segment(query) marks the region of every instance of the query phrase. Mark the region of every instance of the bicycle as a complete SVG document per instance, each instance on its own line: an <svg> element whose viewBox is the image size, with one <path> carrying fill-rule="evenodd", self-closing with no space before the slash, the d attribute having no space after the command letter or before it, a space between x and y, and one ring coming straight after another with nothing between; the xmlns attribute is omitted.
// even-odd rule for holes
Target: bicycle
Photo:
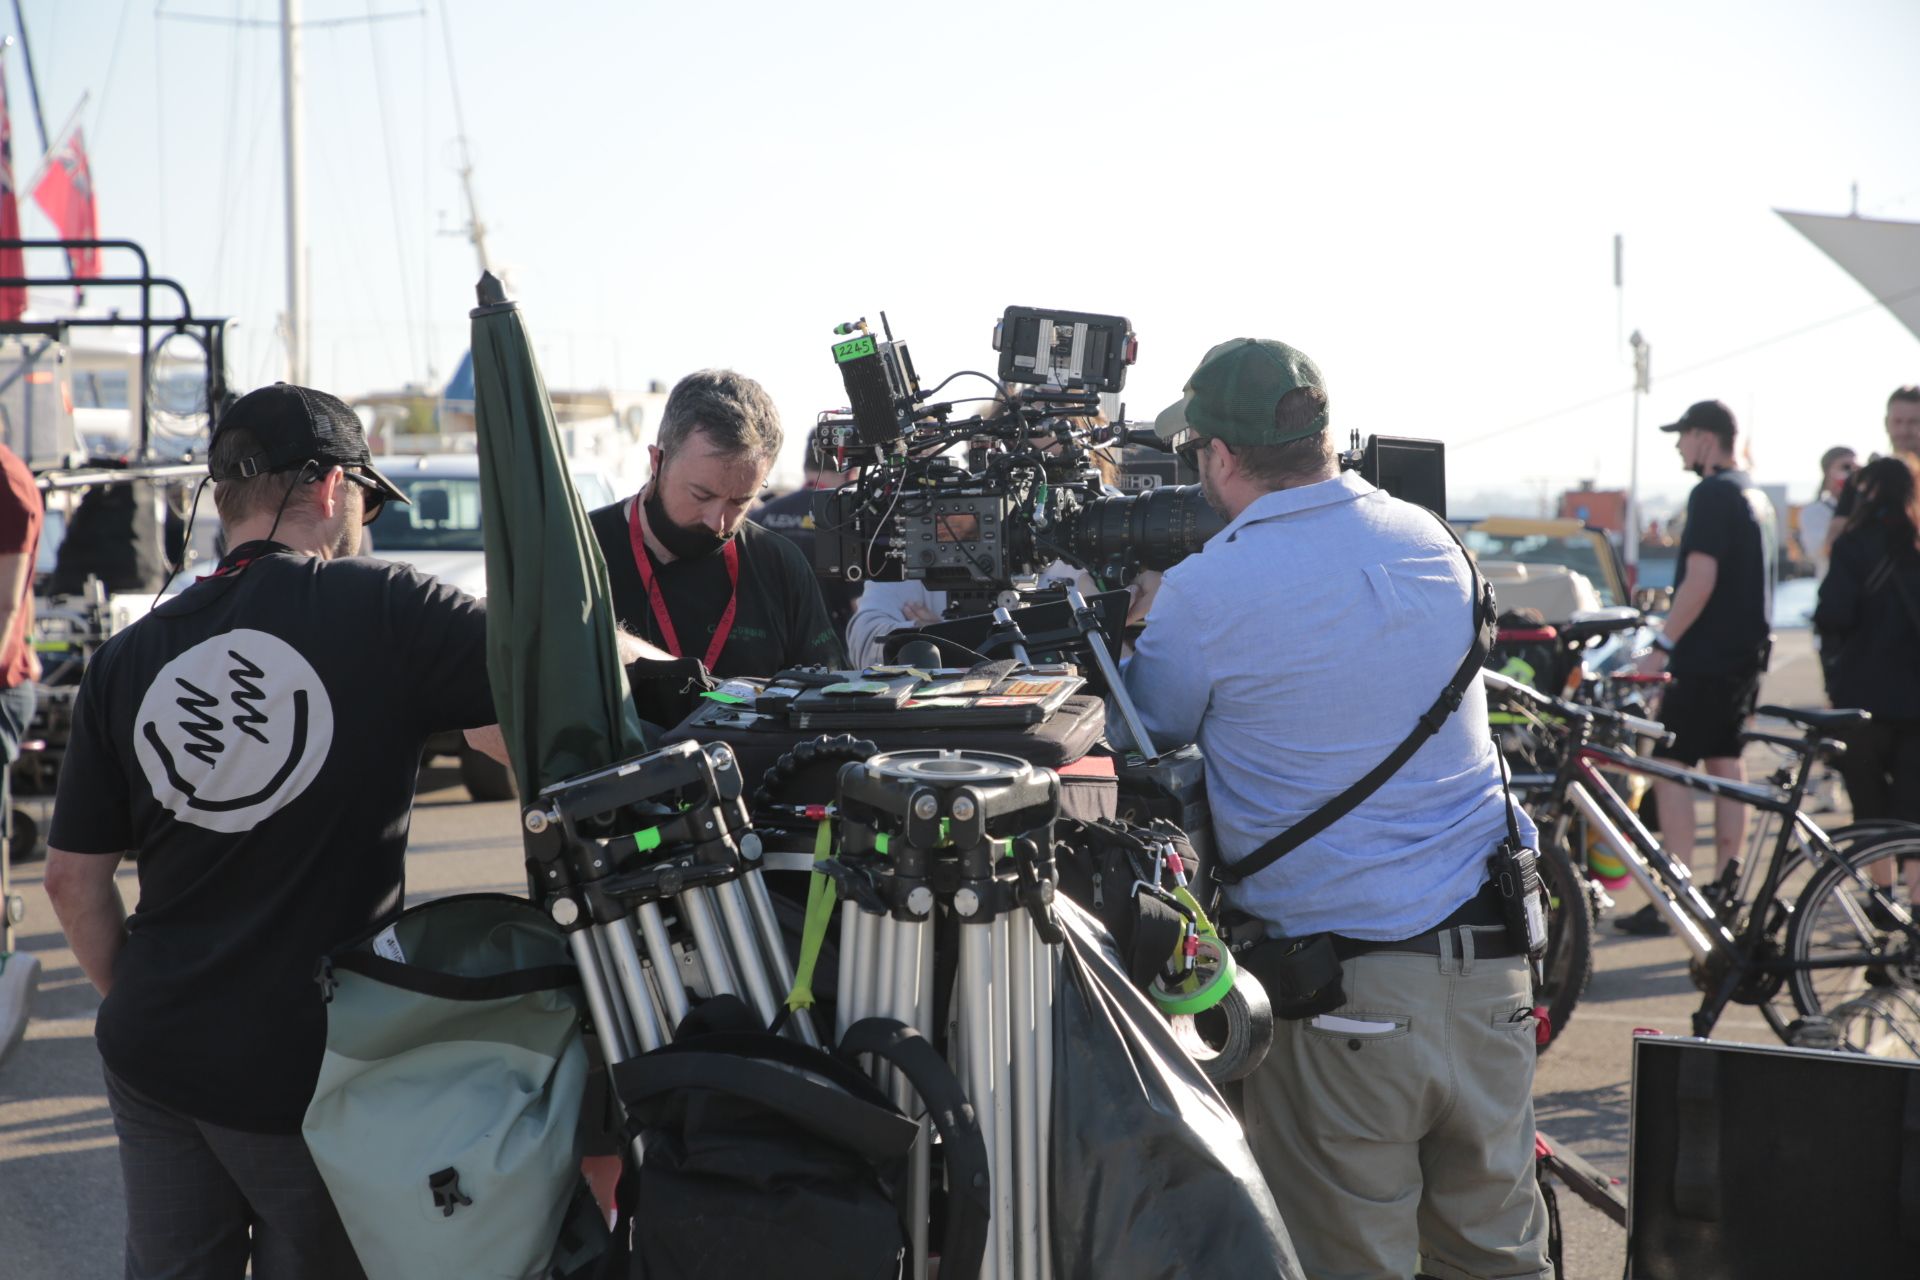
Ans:
<svg viewBox="0 0 1920 1280"><path fill-rule="evenodd" d="M1558 766L1537 803L1546 847L1562 853L1573 820L1583 819L1626 868L1693 955L1690 971L1704 998L1692 1018L1693 1034L1707 1037L1730 1002L1755 1005L1783 1042L1920 1057L1920 928L1913 899L1920 893L1920 829L1875 825L1834 839L1800 810L1813 759L1845 749L1829 735L1864 722L1866 713L1762 707L1758 713L1802 726L1800 739L1753 731L1742 738L1787 749L1796 761L1766 783L1736 782L1638 756L1627 746L1595 741L1596 724L1619 736L1660 738L1665 730L1636 716L1553 697L1490 673L1488 689L1529 710L1541 727L1563 735ZM1768 858L1745 857L1736 880L1717 882L1715 899L1708 898L1687 864L1664 848L1601 773L1601 769L1669 781L1759 810L1780 823ZM1786 1020L1773 1003L1784 988L1800 1017Z"/></svg>

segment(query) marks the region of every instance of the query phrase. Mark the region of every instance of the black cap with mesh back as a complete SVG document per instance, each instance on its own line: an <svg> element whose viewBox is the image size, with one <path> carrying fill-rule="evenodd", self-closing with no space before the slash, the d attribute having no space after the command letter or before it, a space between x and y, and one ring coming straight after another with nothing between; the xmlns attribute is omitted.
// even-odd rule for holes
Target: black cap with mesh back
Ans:
<svg viewBox="0 0 1920 1280"><path fill-rule="evenodd" d="M327 393L282 382L251 392L234 403L221 418L213 434L214 441L231 426L249 431L259 446L256 452L232 461L224 471L214 470L210 460L209 473L215 481L227 481L298 469L311 462L324 469L338 464L384 501L408 503L407 495L374 468L360 420L342 400Z"/></svg>
<svg viewBox="0 0 1920 1280"><path fill-rule="evenodd" d="M1731 411L1722 401L1710 400L1691 404L1678 421L1659 427L1662 432L1677 433L1692 429L1707 431L1717 436L1730 449L1737 434L1737 424Z"/></svg>

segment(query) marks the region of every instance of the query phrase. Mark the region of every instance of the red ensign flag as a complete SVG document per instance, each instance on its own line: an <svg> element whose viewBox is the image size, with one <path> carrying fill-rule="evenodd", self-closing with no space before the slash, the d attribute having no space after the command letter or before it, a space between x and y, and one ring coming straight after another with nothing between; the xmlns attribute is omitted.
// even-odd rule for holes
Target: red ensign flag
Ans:
<svg viewBox="0 0 1920 1280"><path fill-rule="evenodd" d="M12 156L10 116L7 103L4 64L0 64L0 240L19 240L20 232ZM0 289L0 321L20 320L26 308L26 291L24 287ZM20 277L24 275L23 252L17 247L0 249L0 277Z"/></svg>
<svg viewBox="0 0 1920 1280"><path fill-rule="evenodd" d="M97 239L96 203L81 128L76 124L53 148L32 194L34 200L66 239ZM88 278L100 276L99 251L92 249L68 250L70 267L75 277Z"/></svg>

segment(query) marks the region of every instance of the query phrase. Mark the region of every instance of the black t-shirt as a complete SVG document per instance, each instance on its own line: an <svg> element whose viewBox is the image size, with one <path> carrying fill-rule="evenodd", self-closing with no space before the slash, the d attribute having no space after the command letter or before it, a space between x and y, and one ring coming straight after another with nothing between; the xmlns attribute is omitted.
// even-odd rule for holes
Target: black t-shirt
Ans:
<svg viewBox="0 0 1920 1280"><path fill-rule="evenodd" d="M765 529L780 534L795 544L810 567L815 563L814 499L819 490L804 488L766 502L753 513L753 520ZM821 579L815 574L837 636L844 638L861 588L841 578Z"/></svg>
<svg viewBox="0 0 1920 1280"><path fill-rule="evenodd" d="M711 670L718 676L769 675L785 667L809 664L842 665L840 639L830 620L811 566L794 544L750 521L743 522L733 540L739 544L739 577L735 617L731 631ZM703 659L734 591L721 552L700 558L653 565L656 579L683 656ZM595 510L589 519L605 560L617 619L630 631L660 648L667 647L635 561L627 517L630 499Z"/></svg>
<svg viewBox="0 0 1920 1280"><path fill-rule="evenodd" d="M1776 552L1772 503L1740 470L1724 470L1702 480L1691 493L1679 550L1676 589L1685 581L1687 559L1693 551L1708 555L1718 563L1714 588L1701 614L1676 643L1668 668L1677 674L1706 673L1748 674L1759 671L1770 634L1771 601Z"/></svg>
<svg viewBox="0 0 1920 1280"><path fill-rule="evenodd" d="M242 566L197 583L109 641L92 660L79 689L48 842L58 849L95 855L137 850L140 898L95 1028L102 1058L117 1075L163 1104L210 1123L257 1132L297 1132L316 1080L324 1047L325 1009L314 975L319 956L399 910L403 896L403 862L418 767L429 734L494 722L486 670L484 607L458 591L396 564L368 559L322 560L258 541L233 549L222 567Z"/></svg>

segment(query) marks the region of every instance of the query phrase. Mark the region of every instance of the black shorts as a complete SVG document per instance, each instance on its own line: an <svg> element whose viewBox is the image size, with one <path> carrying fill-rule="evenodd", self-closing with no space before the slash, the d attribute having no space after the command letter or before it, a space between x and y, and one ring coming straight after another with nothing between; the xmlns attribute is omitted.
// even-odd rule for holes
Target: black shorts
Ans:
<svg viewBox="0 0 1920 1280"><path fill-rule="evenodd" d="M1739 737L1754 709L1759 691L1760 673L1756 671L1742 674L1690 673L1675 676L1663 694L1659 715L1666 728L1676 736L1672 745L1655 748L1655 756L1693 767L1704 759L1740 757L1743 747Z"/></svg>

